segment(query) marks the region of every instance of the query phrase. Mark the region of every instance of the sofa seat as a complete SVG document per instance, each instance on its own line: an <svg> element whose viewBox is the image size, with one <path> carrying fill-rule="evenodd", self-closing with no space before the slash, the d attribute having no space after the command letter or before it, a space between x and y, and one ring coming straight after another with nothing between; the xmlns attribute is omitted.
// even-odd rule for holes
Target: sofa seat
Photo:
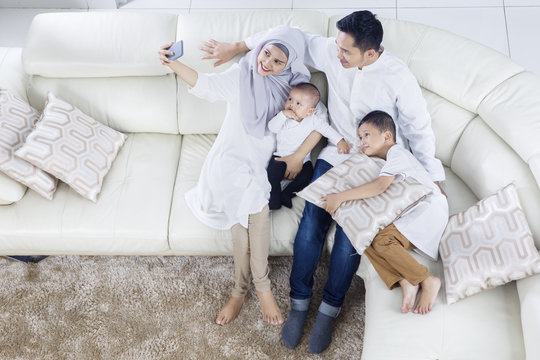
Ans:
<svg viewBox="0 0 540 360"><path fill-rule="evenodd" d="M443 285L433 309L429 314L422 316L411 313L402 315L400 308L402 292L398 289L393 291L389 291L366 256L362 257L358 273L363 278L366 290L366 320L362 360L392 360L405 359L409 360L426 359L471 359L474 353L474 360L491 360L524 359L524 351L522 325L520 319L520 299L516 290L516 281L488 291L482 292L451 305L446 305L443 268L441 260L434 262L411 251L415 259L427 267L432 274L442 279ZM468 208L479 200L462 180L450 169L445 167L446 178L444 188L448 195L450 215ZM385 349L382 353L380 347Z"/></svg>
<svg viewBox="0 0 540 360"><path fill-rule="evenodd" d="M52 201L47 200L29 189L23 199L9 206L0 207L0 237L2 244L2 254L40 254L45 255L58 253L67 254L148 254L164 252L169 248L167 237L170 205L179 156L181 135L141 134L129 134L104 182L96 204L82 197L61 181Z"/></svg>
<svg viewBox="0 0 540 360"><path fill-rule="evenodd" d="M361 261L359 272L364 281L366 291L365 296L366 313L365 322L364 344L362 356L362 360L410 360L427 359L450 360L460 359L493 360L524 359L525 355L522 326L520 318L520 299L516 290L516 281L506 284L459 301L451 305L446 305L444 282L431 312L427 315L401 314L400 309L402 291L389 291L365 255ZM442 261L433 262L412 252L415 258L429 269L432 274L444 279Z"/></svg>
<svg viewBox="0 0 540 360"><path fill-rule="evenodd" d="M196 185L205 159L217 135L183 135L182 147L174 191L169 232L169 241L172 252L176 254L191 255L232 255L232 244L230 231L216 230L209 227L200 222L192 213L185 202L185 193ZM294 197L292 209L282 208L271 212L271 232L270 255L292 255L293 242L303 209L304 203L302 199Z"/></svg>

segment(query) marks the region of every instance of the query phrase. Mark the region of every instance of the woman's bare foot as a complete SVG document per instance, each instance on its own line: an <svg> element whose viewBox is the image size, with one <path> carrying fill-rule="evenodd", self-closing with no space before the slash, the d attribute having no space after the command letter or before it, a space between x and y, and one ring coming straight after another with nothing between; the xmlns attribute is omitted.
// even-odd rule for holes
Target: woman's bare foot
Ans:
<svg viewBox="0 0 540 360"><path fill-rule="evenodd" d="M283 318L278 306L272 293L271 290L261 292L257 291L257 295L259 299L260 304L263 315L263 319L267 322L274 325L280 325L284 323Z"/></svg>
<svg viewBox="0 0 540 360"><path fill-rule="evenodd" d="M216 319L216 323L220 325L226 325L237 317L242 307L245 297L235 297L231 296L227 303L223 307L218 315Z"/></svg>
<svg viewBox="0 0 540 360"><path fill-rule="evenodd" d="M441 280L437 277L431 275L420 283L422 290L418 303L413 313L422 314L426 314L430 312L433 307L436 297L441 287Z"/></svg>
<svg viewBox="0 0 540 360"><path fill-rule="evenodd" d="M419 285L413 286L407 279L401 279L399 283L402 289L402 297L401 312L406 313L410 312L413 308L415 303L417 294L419 289Z"/></svg>

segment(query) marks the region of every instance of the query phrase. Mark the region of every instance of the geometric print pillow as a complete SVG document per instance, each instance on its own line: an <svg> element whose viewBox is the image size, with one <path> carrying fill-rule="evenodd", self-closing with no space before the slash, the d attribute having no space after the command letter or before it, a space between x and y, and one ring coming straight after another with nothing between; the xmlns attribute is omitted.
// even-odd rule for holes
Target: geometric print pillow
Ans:
<svg viewBox="0 0 540 360"><path fill-rule="evenodd" d="M125 135L98 122L78 109L49 93L41 119L36 125L34 130L27 138L25 143L15 154L20 157L55 176L67 184L78 193L84 197L95 202L102 186L103 181L126 138Z"/></svg>
<svg viewBox="0 0 540 360"><path fill-rule="evenodd" d="M487 289L493 288L506 283L540 273L540 255L534 244L533 238L524 213L521 207L515 186L513 182L492 195L480 201L469 209L451 216L446 229L441 239L439 251L443 263L447 303L450 304Z"/></svg>
<svg viewBox="0 0 540 360"><path fill-rule="evenodd" d="M14 153L24 142L26 137L32 130L39 117L39 113L25 102L12 95L8 90L0 89L0 170L10 177L32 189L45 198L51 200L56 189L57 183L57 179L31 164L26 161L15 156Z"/></svg>
<svg viewBox="0 0 540 360"><path fill-rule="evenodd" d="M409 177L399 181L395 181L380 195L364 199L343 202L335 212L333 218L342 228L356 250L360 255L368 247L378 232L395 221L400 216L432 192L430 188ZM378 158L372 158L362 153L352 155L344 162L332 168L296 195L324 209L324 202L320 199L329 194L342 192L372 181L378 177L385 161Z"/></svg>

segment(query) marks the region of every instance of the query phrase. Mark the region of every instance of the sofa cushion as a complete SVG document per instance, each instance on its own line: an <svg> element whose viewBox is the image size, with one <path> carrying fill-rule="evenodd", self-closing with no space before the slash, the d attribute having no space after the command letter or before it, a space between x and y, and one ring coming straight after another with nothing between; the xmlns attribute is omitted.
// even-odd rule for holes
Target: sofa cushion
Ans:
<svg viewBox="0 0 540 360"><path fill-rule="evenodd" d="M37 15L33 20L26 39L23 54L23 63L27 74L56 78L106 77L132 76L159 76L173 72L168 67L161 65L157 53L160 46L175 39L177 16L172 14L125 12L83 12L81 13L50 13Z"/></svg>
<svg viewBox="0 0 540 360"><path fill-rule="evenodd" d="M49 201L32 192L28 192L23 199L12 205L0 207L0 239L3 253L22 254L35 253L48 254L52 253L73 254L143 254L163 253L169 249L167 238L170 208L180 149L181 137L177 135L143 134L130 134L113 165L104 182L98 201L94 203L83 198L64 184L60 183L53 201Z"/></svg>
<svg viewBox="0 0 540 360"><path fill-rule="evenodd" d="M451 165L452 171L464 181L478 198L484 198L494 193L501 188L511 182L515 182L521 204L524 210L535 241L536 247L540 249L540 223L538 219L540 215L540 190L528 164L524 162L516 152L491 129L481 117L476 117L467 127L463 133L455 149Z"/></svg>
<svg viewBox="0 0 540 360"><path fill-rule="evenodd" d="M232 244L230 231L215 230L203 224L192 214L185 201L185 193L196 185L204 161L216 137L215 135L184 135L183 140L171 212L169 240L171 249L175 254L194 255L232 255ZM295 197L293 201L293 209L283 208L271 211L271 232L270 255L291 255L293 243L304 204L302 199Z"/></svg>
<svg viewBox="0 0 540 360"><path fill-rule="evenodd" d="M108 126L123 132L150 132L170 134L178 134L178 129L176 107L176 79L174 75L161 76L104 78L49 78L38 76L33 76L28 91L29 103L39 111L43 110L48 92L52 92L57 96L75 106L88 115Z"/></svg>
<svg viewBox="0 0 540 360"><path fill-rule="evenodd" d="M24 195L27 189L26 186L16 181L4 174L0 172L0 205L8 205L20 200Z"/></svg>
<svg viewBox="0 0 540 360"><path fill-rule="evenodd" d="M540 309L538 305L540 302L540 275L537 275L523 279L517 281L517 289L520 301L521 319L525 346L526 358L529 360L540 359L540 342L538 342L538 335L540 332Z"/></svg>
<svg viewBox="0 0 540 360"><path fill-rule="evenodd" d="M509 184L494 194L480 201L470 208L451 217L440 242L440 254L444 267L447 303L450 304L487 289L502 285L513 280L517 280L540 272L540 257L533 241L531 233L520 204L514 184Z"/></svg>
<svg viewBox="0 0 540 360"><path fill-rule="evenodd" d="M82 196L95 202L101 189L103 180L110 168L126 138L125 135L98 122L75 107L49 93L46 106L40 119L33 130L27 137L25 143L14 153L19 157L55 176L69 185Z"/></svg>
<svg viewBox="0 0 540 360"><path fill-rule="evenodd" d="M0 88L0 171L14 179L29 187L47 199L51 200L56 189L57 179L39 168L24 160L14 155L14 152L23 145L27 136L31 132L39 118L39 113L25 102L15 97L7 90Z"/></svg>

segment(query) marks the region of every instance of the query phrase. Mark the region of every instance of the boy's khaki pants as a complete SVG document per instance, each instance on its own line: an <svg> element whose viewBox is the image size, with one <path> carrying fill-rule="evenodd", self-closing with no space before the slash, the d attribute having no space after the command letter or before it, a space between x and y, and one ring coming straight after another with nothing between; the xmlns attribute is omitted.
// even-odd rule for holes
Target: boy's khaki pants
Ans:
<svg viewBox="0 0 540 360"><path fill-rule="evenodd" d="M239 224L234 225L231 230L232 234L234 258L234 273L235 285L232 291L232 297L242 297L246 295L249 287L250 275L253 275L253 282L257 291L262 292L272 289L270 285L268 262L270 239L270 223L269 208L267 204L261 212L249 215L248 224L248 229Z"/></svg>
<svg viewBox="0 0 540 360"><path fill-rule="evenodd" d="M387 287L392 289L398 286L400 280L405 279L415 286L428 277L430 274L426 267L418 263L408 251L416 247L406 239L393 224L391 224L379 232L371 244L364 252Z"/></svg>

